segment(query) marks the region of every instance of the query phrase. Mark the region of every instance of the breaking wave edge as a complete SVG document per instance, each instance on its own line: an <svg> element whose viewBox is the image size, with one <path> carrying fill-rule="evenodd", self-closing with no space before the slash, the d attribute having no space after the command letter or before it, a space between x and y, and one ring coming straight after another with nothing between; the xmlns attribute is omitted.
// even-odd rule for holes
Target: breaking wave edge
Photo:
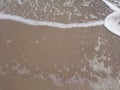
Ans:
<svg viewBox="0 0 120 90"><path fill-rule="evenodd" d="M99 26L104 24L104 20L90 21L83 23L73 23L67 24L56 22L44 21L40 21L29 19L24 18L20 16L7 14L3 13L0 13L0 19L4 20L8 20L15 21L30 25L39 26L47 26L59 28L63 29L72 28L78 28L82 27L80 28L92 27Z"/></svg>

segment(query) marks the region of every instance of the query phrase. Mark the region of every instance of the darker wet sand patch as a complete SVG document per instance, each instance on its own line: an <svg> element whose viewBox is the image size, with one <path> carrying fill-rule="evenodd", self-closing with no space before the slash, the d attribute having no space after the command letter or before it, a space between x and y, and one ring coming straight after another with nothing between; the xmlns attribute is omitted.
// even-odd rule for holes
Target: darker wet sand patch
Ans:
<svg viewBox="0 0 120 90"><path fill-rule="evenodd" d="M116 90L120 90L119 84L119 80L120 66L119 68L120 60L120 52L119 48L120 44L120 39L116 36L108 31L102 26L83 28L62 29L49 27L45 26L31 26L7 20L1 20L0 23L0 90L6 90L13 89L24 90L28 89L31 90L35 89L36 90L73 90L105 90L111 88L111 90L115 89ZM101 84L104 83L104 85Z"/></svg>

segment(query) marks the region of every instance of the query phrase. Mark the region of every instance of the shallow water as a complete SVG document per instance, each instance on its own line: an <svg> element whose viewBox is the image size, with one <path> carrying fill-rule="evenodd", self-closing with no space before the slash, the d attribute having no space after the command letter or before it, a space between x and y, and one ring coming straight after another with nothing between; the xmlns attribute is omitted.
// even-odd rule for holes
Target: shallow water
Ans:
<svg viewBox="0 0 120 90"><path fill-rule="evenodd" d="M24 0L25 1L19 0L8 0L6 1L2 0L0 4L0 12L7 14L20 16L26 18L26 19L30 19L40 21L58 22L61 23L80 23L89 21L93 21L104 19L104 18L108 13L108 9L107 11L104 9L102 8L106 8L102 1L94 0L61 0L63 1L57 0ZM19 2L20 1L22 2Z"/></svg>

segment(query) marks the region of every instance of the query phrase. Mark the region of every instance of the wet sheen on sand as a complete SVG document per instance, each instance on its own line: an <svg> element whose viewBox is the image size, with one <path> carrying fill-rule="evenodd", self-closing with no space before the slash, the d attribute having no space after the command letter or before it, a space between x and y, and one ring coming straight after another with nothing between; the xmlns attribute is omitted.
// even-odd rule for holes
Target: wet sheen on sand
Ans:
<svg viewBox="0 0 120 90"><path fill-rule="evenodd" d="M119 37L116 36L108 31L107 32L103 26L96 27L69 29L70 30L64 29L65 30L44 26L31 26L18 23L11 21L1 20L0 25L0 81L0 90L11 90L9 89L18 90L55 90L107 90L105 89L112 90L120 90L120 65L119 67L120 61L120 51L119 49L120 41Z"/></svg>

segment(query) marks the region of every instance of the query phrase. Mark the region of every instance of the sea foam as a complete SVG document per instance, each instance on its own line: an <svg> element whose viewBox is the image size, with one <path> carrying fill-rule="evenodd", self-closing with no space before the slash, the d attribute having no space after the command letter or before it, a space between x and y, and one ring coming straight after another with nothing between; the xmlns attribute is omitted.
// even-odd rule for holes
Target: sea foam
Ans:
<svg viewBox="0 0 120 90"><path fill-rule="evenodd" d="M106 17L104 24L104 25L108 30L117 35L120 36L120 12L116 12L118 11L114 12Z"/></svg>
<svg viewBox="0 0 120 90"><path fill-rule="evenodd" d="M120 36L120 9L116 6L106 0L102 0L110 9L114 11L114 12L106 17L105 20L90 21L82 23L68 23L68 24L57 22L44 21L40 21L29 19L27 19L23 17L15 15L12 15L0 12L0 19L9 20L20 22L25 24L39 26L47 26L59 28L63 29L72 28L81 28L92 27L99 26L104 24L104 25L108 30L117 35ZM22 5L21 0L16 0L18 1L20 5Z"/></svg>
<svg viewBox="0 0 120 90"><path fill-rule="evenodd" d="M118 7L111 3L106 0L103 0L103 1L109 8L113 10L113 13L112 13L105 18L104 26L110 31L115 34L119 36L120 36L120 9Z"/></svg>
<svg viewBox="0 0 120 90"><path fill-rule="evenodd" d="M120 9L118 7L106 0L102 0L111 10L115 11L119 11Z"/></svg>
<svg viewBox="0 0 120 90"><path fill-rule="evenodd" d="M82 28L89 27L93 27L101 25L103 25L104 21L104 20L93 21L89 21L84 23L73 23L67 24L55 22L43 21L36 21L31 19L27 19L20 16L7 14L3 13L0 13L0 19L4 19L5 21L5 19L19 22L30 25L33 25L40 26L38 25L43 26L48 26L60 28L64 29L69 28L75 28L84 27Z"/></svg>

